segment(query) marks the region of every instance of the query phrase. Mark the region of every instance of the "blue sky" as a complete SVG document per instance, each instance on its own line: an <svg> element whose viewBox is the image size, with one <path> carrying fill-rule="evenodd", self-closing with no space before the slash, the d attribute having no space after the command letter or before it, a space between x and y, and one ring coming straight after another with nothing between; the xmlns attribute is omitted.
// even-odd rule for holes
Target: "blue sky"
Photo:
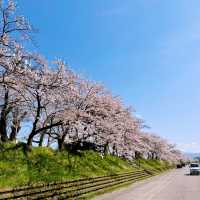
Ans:
<svg viewBox="0 0 200 200"><path fill-rule="evenodd" d="M35 50L42 54L47 58L51 60L55 58L63 58L76 71L83 74L90 79L101 82L108 88L122 97L127 105L132 105L136 110L138 115L143 117L148 125L152 127L152 131L178 144L178 147L186 151L193 152L200 152L200 135L199 131L200 117L200 21L200 1L196 0L169 0L167 1L155 0L62 0L54 1L50 0L17 0L21 11L40 32L34 37L38 44Z"/></svg>

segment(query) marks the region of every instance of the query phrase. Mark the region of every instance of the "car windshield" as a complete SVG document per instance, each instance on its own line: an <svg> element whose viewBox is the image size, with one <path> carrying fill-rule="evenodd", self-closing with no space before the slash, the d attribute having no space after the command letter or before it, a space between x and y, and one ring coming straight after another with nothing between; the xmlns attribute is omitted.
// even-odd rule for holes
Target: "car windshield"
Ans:
<svg viewBox="0 0 200 200"><path fill-rule="evenodd" d="M197 164L192 164L189 166L193 168L194 167L199 167L199 165Z"/></svg>

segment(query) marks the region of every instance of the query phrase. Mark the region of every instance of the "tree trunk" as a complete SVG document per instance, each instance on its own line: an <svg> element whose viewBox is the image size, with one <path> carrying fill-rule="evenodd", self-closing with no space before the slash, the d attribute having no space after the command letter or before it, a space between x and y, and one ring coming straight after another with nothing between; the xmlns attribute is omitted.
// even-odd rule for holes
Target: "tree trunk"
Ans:
<svg viewBox="0 0 200 200"><path fill-rule="evenodd" d="M58 149L59 151L63 151L65 148L65 144L64 146L66 136L67 134L67 132L66 132L62 134L62 136L58 138Z"/></svg>
<svg viewBox="0 0 200 200"><path fill-rule="evenodd" d="M50 136L48 136L47 147L50 147Z"/></svg>
<svg viewBox="0 0 200 200"><path fill-rule="evenodd" d="M36 134L35 131L36 133L37 125L38 121L39 123L41 108L41 104L40 97L41 96L37 95L37 110L34 123L33 124L32 130L30 134L29 135L27 142L27 147L30 148L31 148L33 139Z"/></svg>
<svg viewBox="0 0 200 200"><path fill-rule="evenodd" d="M19 124L11 127L11 131L9 140L12 141L16 141L17 137L17 135L19 131L21 128L21 127Z"/></svg>
<svg viewBox="0 0 200 200"><path fill-rule="evenodd" d="M42 132L40 136L39 145L37 146L42 147L44 139L45 133L46 132Z"/></svg>
<svg viewBox="0 0 200 200"><path fill-rule="evenodd" d="M140 159L141 157L141 153L137 151L135 153L135 159Z"/></svg>
<svg viewBox="0 0 200 200"><path fill-rule="evenodd" d="M113 155L118 155L118 153L117 149L116 144L114 144L113 149Z"/></svg>
<svg viewBox="0 0 200 200"><path fill-rule="evenodd" d="M7 89L5 92L4 101L3 110L2 108L0 119L0 133L1 141L4 142L8 141L7 128L7 118L9 113L11 109L12 108L8 106L9 97L9 93Z"/></svg>
<svg viewBox="0 0 200 200"><path fill-rule="evenodd" d="M60 152L64 150L64 140L61 138L59 138L58 141L58 149Z"/></svg>
<svg viewBox="0 0 200 200"><path fill-rule="evenodd" d="M8 140L7 131L7 123L6 116L2 113L0 121L0 128L1 140L2 142L6 142Z"/></svg>
<svg viewBox="0 0 200 200"><path fill-rule="evenodd" d="M28 112L19 113L19 112L18 108L14 108L12 112L12 118L13 116L12 123L11 131L9 139L11 141L15 141L17 140L17 136L21 128L21 123L25 117L27 113Z"/></svg>
<svg viewBox="0 0 200 200"><path fill-rule="evenodd" d="M107 142L104 146L104 150L103 151L104 155L107 155L109 150L109 143Z"/></svg>
<svg viewBox="0 0 200 200"><path fill-rule="evenodd" d="M12 141L16 141L16 139L17 135L21 128L20 123L20 121L18 109L16 109L11 113L13 113L13 117L11 131L9 140Z"/></svg>

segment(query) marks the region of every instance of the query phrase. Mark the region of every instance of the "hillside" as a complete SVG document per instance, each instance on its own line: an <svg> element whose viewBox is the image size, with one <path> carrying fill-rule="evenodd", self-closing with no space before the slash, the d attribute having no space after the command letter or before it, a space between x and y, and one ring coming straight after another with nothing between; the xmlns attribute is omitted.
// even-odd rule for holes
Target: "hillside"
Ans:
<svg viewBox="0 0 200 200"><path fill-rule="evenodd" d="M0 159L0 188L14 187L29 184L47 182L47 183L55 181L68 180L78 179L84 177L91 177L107 175L128 172L133 171L138 169L138 164L141 168L163 170L169 167L168 163L166 162L155 160L137 160L136 163L130 163L127 161L115 156L108 155L102 158L99 153L92 151L80 151L79 154L72 154L68 152L58 152L53 150L49 148L40 147L34 148L29 152L24 152L22 144L17 146L10 144L1 146Z"/></svg>

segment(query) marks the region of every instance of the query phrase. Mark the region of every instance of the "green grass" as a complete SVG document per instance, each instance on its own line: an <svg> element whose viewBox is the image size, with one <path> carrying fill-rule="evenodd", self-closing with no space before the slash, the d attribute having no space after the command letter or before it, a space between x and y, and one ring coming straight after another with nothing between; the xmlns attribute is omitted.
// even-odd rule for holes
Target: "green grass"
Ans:
<svg viewBox="0 0 200 200"><path fill-rule="evenodd" d="M0 188L5 188L16 187L28 184L40 183L66 180L70 180L77 179L85 177L91 177L107 175L121 173L133 171L138 169L125 160L117 157L108 155L102 159L100 155L96 152L92 151L81 151L78 155L65 152L60 153L56 151L49 148L41 147L34 148L29 152L24 152L22 144L18 146L11 144L4 145L0 145ZM146 168L163 169L167 167L166 163L158 161L154 161L140 160L140 165Z"/></svg>
<svg viewBox="0 0 200 200"><path fill-rule="evenodd" d="M137 165L141 167L142 168L152 170L156 170L160 172L164 171L173 167L172 165L171 165L167 162L166 161L154 160L139 159L135 161Z"/></svg>

